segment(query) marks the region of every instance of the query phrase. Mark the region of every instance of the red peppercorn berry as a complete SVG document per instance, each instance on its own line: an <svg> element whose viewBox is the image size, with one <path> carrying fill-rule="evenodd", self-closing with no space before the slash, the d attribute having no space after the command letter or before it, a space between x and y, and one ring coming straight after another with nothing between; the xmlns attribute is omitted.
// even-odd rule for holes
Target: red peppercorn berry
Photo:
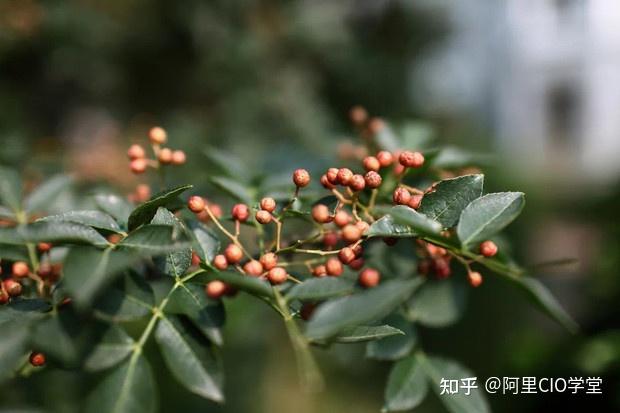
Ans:
<svg viewBox="0 0 620 413"><path fill-rule="evenodd" d="M204 211L206 204L205 200L202 197L198 196L193 196L189 198L188 203L188 208L194 213L200 213Z"/></svg>
<svg viewBox="0 0 620 413"><path fill-rule="evenodd" d="M32 352L29 357L29 361L32 366L36 367L40 367L45 365L46 363L46 358L44 354L39 352Z"/></svg>
<svg viewBox="0 0 620 413"><path fill-rule="evenodd" d="M498 249L497 245L493 242L489 240L482 242L479 247L480 252L483 256L488 258L496 255L498 251Z"/></svg>
<svg viewBox="0 0 620 413"><path fill-rule="evenodd" d="M276 254L270 252L265 254L260 257L260 262L265 270L269 271L270 270L276 266L278 261L278 258Z"/></svg>
<svg viewBox="0 0 620 413"><path fill-rule="evenodd" d="M302 188L307 186L310 183L310 179L311 181L310 175L307 170L303 169L298 169L294 171L293 176L293 181L298 188Z"/></svg>
<svg viewBox="0 0 620 413"><path fill-rule="evenodd" d="M378 285L381 277L379 272L376 270L371 268L367 268L362 270L359 274L358 280L360 285L365 288L370 288L374 287Z"/></svg>
<svg viewBox="0 0 620 413"><path fill-rule="evenodd" d="M243 256L243 252L240 247L235 244L229 244L226 248L224 252L224 255L226 259L229 264L236 264L240 262Z"/></svg>
<svg viewBox="0 0 620 413"><path fill-rule="evenodd" d="M283 267L274 267L268 272L267 277L267 278L271 284L276 285L286 282L288 275L286 271Z"/></svg>

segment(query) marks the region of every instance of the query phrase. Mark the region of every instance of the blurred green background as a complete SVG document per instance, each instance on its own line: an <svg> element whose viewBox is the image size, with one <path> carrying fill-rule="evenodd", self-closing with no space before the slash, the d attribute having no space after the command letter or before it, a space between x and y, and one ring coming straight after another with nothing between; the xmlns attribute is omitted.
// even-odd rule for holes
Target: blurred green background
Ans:
<svg viewBox="0 0 620 413"><path fill-rule="evenodd" d="M580 259L577 265L541 270L539 275L583 328L579 335L569 335L532 308L520 294L491 275L472 295L462 321L450 328L420 331L426 352L455 357L483 378L490 376L603 377L604 396L542 395L489 397L494 411L511 412L564 410L620 411L620 282L617 269L620 264L620 193L618 167L620 130L615 119L620 102L612 68L620 74L620 62L616 62L618 6L609 5L612 18L598 2L550 1L527 9L512 0L492 6L483 1L450 2L402 1L149 0L0 0L0 162L19 167L33 183L51 172L69 171L86 184L109 181L123 191L131 190L139 180L129 174L124 154L129 142L144 142L147 128L158 123L168 130L172 145L189 153L188 166L177 170L175 179L196 183L209 197L218 198L203 181L214 168L202 152L209 146L232 151L255 172L278 173L300 166L315 169L335 162L338 145L354 136L347 119L348 109L357 103L395 123L413 119L426 119L440 141L470 149L497 153L497 163L487 166L487 190L523 190L529 195L524 215L509 229L515 254L524 265L568 256ZM161 411L282 412L379 412L389 364L363 360L363 346L337 348L320 356L329 387L323 394L305 396L297 386L295 364L282 324L263 306L247 297L228 302L225 355L227 404L221 407L188 394L167 374L157 374ZM69 371L47 370L28 380L0 386L0 408L7 410L77 412L80 400L95 381ZM444 411L431 396L418 411ZM151 351L157 372L165 369L155 350ZM592 38L610 47L602 50L582 40Z"/></svg>

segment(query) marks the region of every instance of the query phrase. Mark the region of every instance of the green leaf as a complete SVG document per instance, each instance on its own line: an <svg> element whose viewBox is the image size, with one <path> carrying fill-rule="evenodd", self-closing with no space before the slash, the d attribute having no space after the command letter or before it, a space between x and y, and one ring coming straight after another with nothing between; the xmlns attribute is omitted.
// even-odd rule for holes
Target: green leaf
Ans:
<svg viewBox="0 0 620 413"><path fill-rule="evenodd" d="M233 179L225 177L217 176L215 177L210 177L209 180L211 183L219 189L225 192L234 198L248 205L253 204L254 196L248 187Z"/></svg>
<svg viewBox="0 0 620 413"><path fill-rule="evenodd" d="M354 290L354 283L350 280L340 278L328 277L324 277L320 278L312 278L307 280L300 284L297 284L290 289L286 295L288 301L295 300L320 300L332 297L346 295L352 293Z"/></svg>
<svg viewBox="0 0 620 413"><path fill-rule="evenodd" d="M83 306L91 301L101 288L113 281L116 275L140 260L141 257L128 251L107 249L101 250L90 247L75 247L70 250L65 259L63 270L63 282L65 288L79 306Z"/></svg>
<svg viewBox="0 0 620 413"><path fill-rule="evenodd" d="M218 402L224 402L224 397L222 390L222 375L221 364L213 350L208 344L200 340L200 336L193 334L179 319L166 317L160 320L155 332L155 337L160 347L164 360L176 379L190 391L203 397Z"/></svg>
<svg viewBox="0 0 620 413"><path fill-rule="evenodd" d="M390 126L386 123L382 129L374 136L374 140L377 144L382 150L386 150L392 152L396 151L402 148L398 138Z"/></svg>
<svg viewBox="0 0 620 413"><path fill-rule="evenodd" d="M385 404L383 408L384 412L411 410L418 406L423 400L427 394L428 390L428 386L427 377L418 359L414 354L394 364L390 372L385 391Z"/></svg>
<svg viewBox="0 0 620 413"><path fill-rule="evenodd" d="M559 323L571 333L576 333L579 328L577 324L567 312L562 307L556 299L544 285L537 279L530 277L523 276L521 277L503 277L525 291L529 298L544 312Z"/></svg>
<svg viewBox="0 0 620 413"><path fill-rule="evenodd" d="M14 321L9 324L2 325L2 328L11 333L0 335L0 382L11 377L14 373L26 360L28 350L29 325L22 321Z"/></svg>
<svg viewBox="0 0 620 413"><path fill-rule="evenodd" d="M246 276L233 272L223 271L225 272L212 272L207 278L220 280L238 289L246 292L250 294L272 298L273 296L273 292L269 283L258 278L254 277Z"/></svg>
<svg viewBox="0 0 620 413"><path fill-rule="evenodd" d="M85 361L85 368L89 371L98 371L107 369L116 365L128 357L134 348L135 342L123 329L116 325L110 325L106 332L105 332L96 346Z"/></svg>
<svg viewBox="0 0 620 413"><path fill-rule="evenodd" d="M138 227L151 221L155 215L159 207L166 207L176 201L179 195L192 187L192 185L184 185L161 192L150 199L133 210L128 219L128 228L131 232Z"/></svg>
<svg viewBox="0 0 620 413"><path fill-rule="evenodd" d="M113 413L154 413L157 409L157 393L151 368L146 359L139 353L134 353L132 357L116 368L100 382L88 398L85 411L92 413L106 412Z"/></svg>
<svg viewBox="0 0 620 413"><path fill-rule="evenodd" d="M401 138L400 148L406 148L418 150L427 146L432 139L434 131L433 127L428 123L420 121L408 121L399 129L398 133Z"/></svg>
<svg viewBox="0 0 620 413"><path fill-rule="evenodd" d="M410 226L395 223L394 218L390 215L386 215L371 224L370 228L367 230L366 235L369 237L414 237L417 235Z"/></svg>
<svg viewBox="0 0 620 413"><path fill-rule="evenodd" d="M502 193L494 193L488 194L473 201L462 211L457 228L457 234L463 246L468 246L486 240L500 231L514 220L519 214L523 208L525 201L523 192L504 192Z"/></svg>
<svg viewBox="0 0 620 413"><path fill-rule="evenodd" d="M433 191L423 196L421 205L418 211L432 219L439 221L446 228L452 228L458 221L461 213L464 208L474 200L481 196L483 189L484 175L480 174L460 176L456 178L443 180L436 185Z"/></svg>
<svg viewBox="0 0 620 413"><path fill-rule="evenodd" d="M403 332L403 334L385 338L368 343L366 347L366 357L378 360L398 360L408 355L413 348L417 340L416 334L411 324L400 315L394 314L384 320L387 324L391 325Z"/></svg>
<svg viewBox="0 0 620 413"><path fill-rule="evenodd" d="M173 228L167 225L154 225L152 224L143 226L132 232L118 244L118 247L126 249L138 250L140 253L152 255L161 254L187 249L190 244L184 233L175 232Z"/></svg>
<svg viewBox="0 0 620 413"><path fill-rule="evenodd" d="M171 296L166 307L166 313L175 314L182 314L188 316L201 331L212 341L218 345L222 345L223 341L220 327L224 324L225 316L224 307L220 301L207 299L203 286L192 283L184 283L174 290Z"/></svg>
<svg viewBox="0 0 620 413"><path fill-rule="evenodd" d="M472 389L470 394L466 396L464 388L457 393L453 394L441 394L441 379L462 381L460 379L477 377L473 373L454 361L435 357L427 357L421 354L417 354L417 359L439 400L443 403L447 410L453 413L484 413L491 412L479 382L478 388Z"/></svg>
<svg viewBox="0 0 620 413"><path fill-rule="evenodd" d="M95 203L99 209L115 218L118 223L125 225L127 222L132 210L132 205L128 201L121 197L113 194L99 194L94 197Z"/></svg>
<svg viewBox="0 0 620 413"><path fill-rule="evenodd" d="M466 151L460 148L447 146L441 149L438 155L433 162L433 166L440 169L453 169L462 168L474 165L487 165L492 164L493 156L488 154L483 154Z"/></svg>
<svg viewBox="0 0 620 413"><path fill-rule="evenodd" d="M64 175L56 175L41 184L28 195L24 201L25 210L31 213L38 211L45 211L52 202L67 188L74 181L71 177Z"/></svg>
<svg viewBox="0 0 620 413"><path fill-rule="evenodd" d="M120 232L120 228L115 219L106 213L94 210L84 210L82 211L71 211L55 215L47 216L39 219L35 222L71 222L84 225L98 229L117 233Z"/></svg>
<svg viewBox="0 0 620 413"><path fill-rule="evenodd" d="M0 244L0 259L5 259L11 261L29 261L28 249L24 246L18 245Z"/></svg>
<svg viewBox="0 0 620 413"><path fill-rule="evenodd" d="M63 273L65 286L78 305L83 306L91 301L101 288L114 280L118 274L143 259L188 247L186 243L180 243L172 238L172 228L168 226L152 225L147 225L133 232L114 248L109 248L102 250L86 247L75 247L71 249L65 259Z"/></svg>
<svg viewBox="0 0 620 413"><path fill-rule="evenodd" d="M208 158L210 162L218 167L230 177L233 177L240 180L244 180L250 178L244 173L247 169L245 164L238 158L229 153L212 146L208 146L203 151L204 155Z"/></svg>
<svg viewBox="0 0 620 413"><path fill-rule="evenodd" d="M90 244L99 247L105 247L109 245L106 239L93 229L85 225L68 222L37 222L32 224L23 225L11 228L0 228L0 243L19 245L28 243L51 242L55 244Z"/></svg>
<svg viewBox="0 0 620 413"><path fill-rule="evenodd" d="M15 212L19 211L21 208L22 188L20 176L15 170L0 166L0 202L4 205L9 207Z"/></svg>
<svg viewBox="0 0 620 413"><path fill-rule="evenodd" d="M217 254L220 249L220 242L217 236L205 225L199 222L193 221L189 223L191 231L191 235L193 239L193 248L203 262L211 262Z"/></svg>
<svg viewBox="0 0 620 413"><path fill-rule="evenodd" d="M95 305L95 314L102 319L113 322L123 322L135 320L142 318L147 315L152 313L155 300L153 291L149 283L140 275L130 271L117 285L112 288L108 289L104 295L98 299Z"/></svg>
<svg viewBox="0 0 620 413"><path fill-rule="evenodd" d="M191 248L185 248L178 251L167 254L164 259L155 260L162 272L173 277L179 277L183 275L191 265L192 255ZM177 238L187 233L185 226L167 209L160 207L157 212L151 223L153 224L168 225L173 229L173 238Z"/></svg>
<svg viewBox="0 0 620 413"><path fill-rule="evenodd" d="M70 310L66 310L53 315L44 319L36 324L33 330L31 340L34 347L51 358L58 359L61 363L75 368L83 354L88 337L90 326L84 327L80 322L74 312Z"/></svg>
<svg viewBox="0 0 620 413"><path fill-rule="evenodd" d="M404 335L405 333L397 328L387 325L379 325L377 326L357 326L343 329L335 338L334 341L340 343L351 343L364 342L382 339L388 337L399 335Z"/></svg>
<svg viewBox="0 0 620 413"><path fill-rule="evenodd" d="M389 214L393 217L394 223L399 224L406 225L415 231L416 234L425 235L438 236L443 228L442 224L426 216L407 206L399 205L393 207L389 210Z"/></svg>
<svg viewBox="0 0 620 413"><path fill-rule="evenodd" d="M337 334L346 327L359 325L383 318L412 294L422 283L422 279L400 280L387 281L376 287L358 294L330 300L319 306L307 326L306 335L313 340L329 338Z"/></svg>
<svg viewBox="0 0 620 413"><path fill-rule="evenodd" d="M5 219L13 221L15 220L15 215L13 211L8 208L4 207L5 206L0 206L0 219Z"/></svg>
<svg viewBox="0 0 620 413"><path fill-rule="evenodd" d="M431 327L444 327L452 324L458 321L461 317L464 311L466 303L466 295L467 289L465 285L454 277L443 280L428 280L412 297L408 303L408 318L423 325Z"/></svg>
<svg viewBox="0 0 620 413"><path fill-rule="evenodd" d="M17 321L36 320L45 317L45 314L51 310L51 306L49 302L41 299L35 299L13 298L8 304L0 306L0 325L12 321Z"/></svg>

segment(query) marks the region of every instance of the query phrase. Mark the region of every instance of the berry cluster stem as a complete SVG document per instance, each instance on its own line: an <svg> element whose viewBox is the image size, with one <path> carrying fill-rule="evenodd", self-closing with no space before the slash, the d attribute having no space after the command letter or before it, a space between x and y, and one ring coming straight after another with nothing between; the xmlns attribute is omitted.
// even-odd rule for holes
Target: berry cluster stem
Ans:
<svg viewBox="0 0 620 413"><path fill-rule="evenodd" d="M234 235L227 230L219 221L218 219L213 213L208 205L206 204L205 209L210 218L222 233L224 233L233 243L239 247L248 258L252 259L252 257L243 246L239 240L237 235ZM237 231L238 233L238 228Z"/></svg>

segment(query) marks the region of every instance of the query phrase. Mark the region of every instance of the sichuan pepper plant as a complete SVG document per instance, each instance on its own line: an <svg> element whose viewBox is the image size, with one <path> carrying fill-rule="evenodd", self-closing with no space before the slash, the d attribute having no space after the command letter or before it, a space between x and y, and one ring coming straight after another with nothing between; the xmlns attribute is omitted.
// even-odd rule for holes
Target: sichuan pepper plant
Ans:
<svg viewBox="0 0 620 413"><path fill-rule="evenodd" d="M210 193L197 193L189 183L151 195L150 178L156 187L167 185L167 169L185 164L185 153L165 147L168 137L161 127L150 129L151 157L139 143L129 147L130 169L146 178L127 198L106 192L79 196L80 209L50 214L48 209L56 197L75 184L64 175L51 178L24 196L17 171L0 169L2 280L0 294L0 379L31 375L44 368L81 369L90 372L106 371L104 377L85 400L85 409L99 412L151 412L157 410L156 378L143 351L148 341L155 340L172 375L191 392L216 402L224 402L221 348L226 306L233 305L237 294L249 294L280 315L295 353L301 382L307 390L320 390L325 385L313 353L328 350L333 343L365 344L367 357L394 363L385 385L385 412L416 408L430 390L440 394L439 379L474 376L458 362L427 352L415 333L416 326L442 327L458 321L468 289L481 287L487 277L500 277L512 283L547 314L572 331L576 326L543 285L513 261L499 232L516 219L524 206L523 192L483 193L484 175L474 168L475 156L450 148L436 148L414 124L396 130L357 107L350 112L360 143L340 147L341 163L322 171L293 170L285 186L261 176L238 180L240 163L215 148L206 150L206 157L223 172L210 178ZM472 395L440 395L448 411L489 411L481 390L474 389ZM151 282L163 282L167 289L156 294ZM140 332L125 328L142 320Z"/></svg>

